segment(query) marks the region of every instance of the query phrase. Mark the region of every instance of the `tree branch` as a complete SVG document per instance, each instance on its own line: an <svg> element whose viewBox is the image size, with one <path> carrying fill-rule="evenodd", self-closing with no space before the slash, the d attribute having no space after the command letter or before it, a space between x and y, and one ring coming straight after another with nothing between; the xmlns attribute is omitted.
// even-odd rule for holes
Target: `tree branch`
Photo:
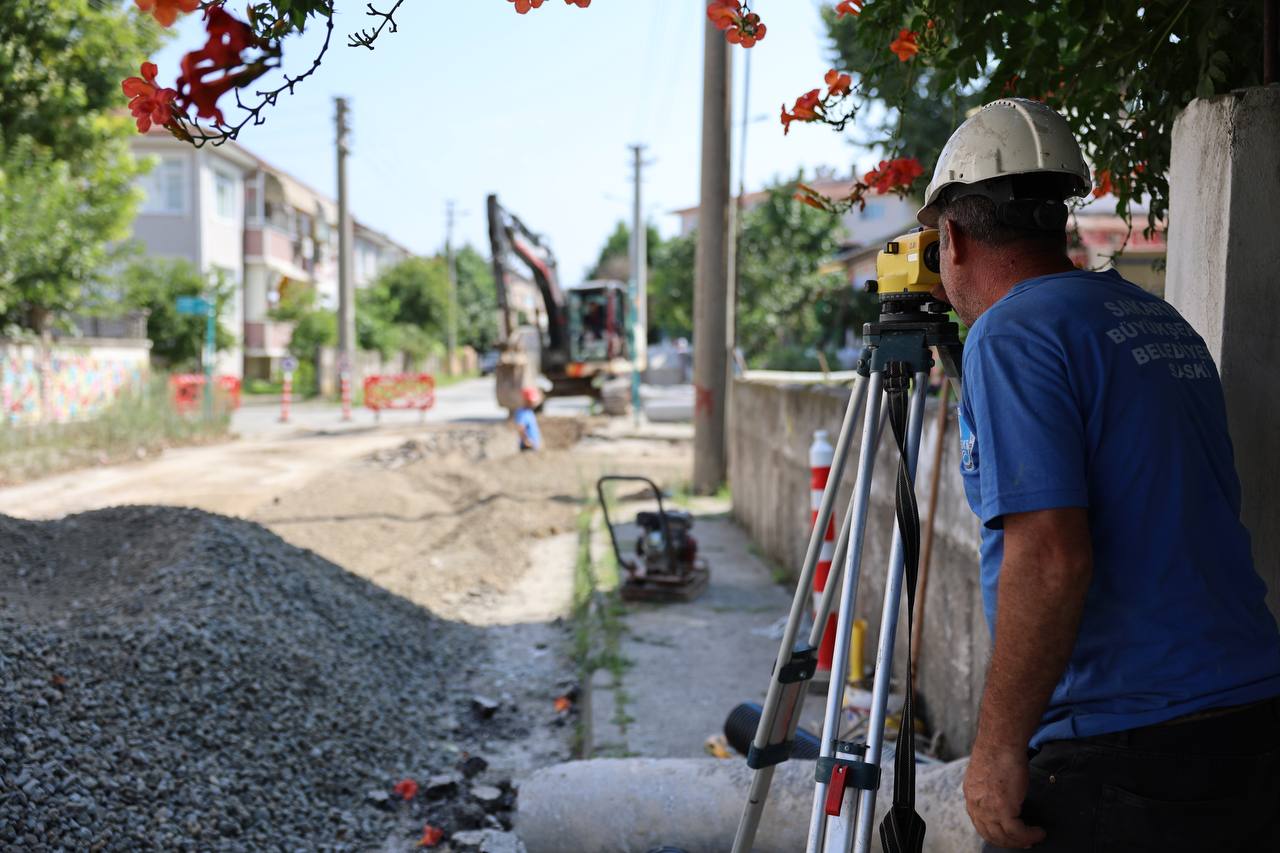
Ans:
<svg viewBox="0 0 1280 853"><path fill-rule="evenodd" d="M396 0L395 4L389 11L385 12L376 9L372 3L367 3L366 16L382 19L376 28L363 29L348 36L348 47L364 47L370 50L374 50L374 43L385 27L390 26L390 32L394 33L398 31L398 26L393 17L405 0Z"/></svg>

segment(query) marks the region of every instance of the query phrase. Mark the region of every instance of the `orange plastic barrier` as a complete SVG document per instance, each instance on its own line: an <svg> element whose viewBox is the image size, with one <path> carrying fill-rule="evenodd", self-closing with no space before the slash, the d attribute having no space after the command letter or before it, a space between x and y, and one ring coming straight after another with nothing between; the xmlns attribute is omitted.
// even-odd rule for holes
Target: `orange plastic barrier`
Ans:
<svg viewBox="0 0 1280 853"><path fill-rule="evenodd" d="M435 378L429 374L372 375L364 378L364 405L375 413L386 409L398 409L426 411L434 406L435 398Z"/></svg>
<svg viewBox="0 0 1280 853"><path fill-rule="evenodd" d="M169 382L174 406L178 412L187 413L195 410L201 406L205 378L204 374L176 374L169 377ZM235 376L221 375L214 378L216 392L229 400L231 409L239 409L241 402L241 380Z"/></svg>

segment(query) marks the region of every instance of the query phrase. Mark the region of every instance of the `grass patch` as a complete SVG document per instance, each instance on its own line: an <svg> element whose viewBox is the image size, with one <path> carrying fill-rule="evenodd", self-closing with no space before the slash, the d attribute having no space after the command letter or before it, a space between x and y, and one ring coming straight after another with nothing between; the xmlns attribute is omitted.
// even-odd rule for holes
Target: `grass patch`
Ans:
<svg viewBox="0 0 1280 853"><path fill-rule="evenodd" d="M230 414L215 398L215 416L205 421L199 410L189 415L180 414L173 408L166 377L155 377L141 389L120 396L100 414L92 419L64 424L50 424L26 426L0 425L0 484L10 485L63 471L142 458L175 446L209 443L225 439L229 432Z"/></svg>
<svg viewBox="0 0 1280 853"><path fill-rule="evenodd" d="M448 387L480 376L479 372L469 372L453 375L449 375L442 373L435 375L435 387L438 389Z"/></svg>
<svg viewBox="0 0 1280 853"><path fill-rule="evenodd" d="M245 395L277 395L282 393L283 389L283 382L279 380L272 381L256 378L244 381L242 388Z"/></svg>
<svg viewBox="0 0 1280 853"><path fill-rule="evenodd" d="M626 629L623 620L627 610L617 593L619 570L616 558L610 548L598 561L594 558L591 545L593 532L594 506L588 505L577 518L578 546L575 566L573 600L573 657L579 672L580 683L589 686L597 670L606 670L612 675L610 688L614 695L615 711L612 721L625 736L626 726L635 719L626 714L629 698L623 685L624 674L631 664L620 652L621 638ZM574 735L574 753L585 758L587 750L585 720L580 720Z"/></svg>
<svg viewBox="0 0 1280 853"><path fill-rule="evenodd" d="M678 483L671 491L670 500L677 505L687 509L691 508L696 494L693 489L690 481L685 480ZM725 482L712 494L707 496L719 501L732 502L732 493L729 485Z"/></svg>

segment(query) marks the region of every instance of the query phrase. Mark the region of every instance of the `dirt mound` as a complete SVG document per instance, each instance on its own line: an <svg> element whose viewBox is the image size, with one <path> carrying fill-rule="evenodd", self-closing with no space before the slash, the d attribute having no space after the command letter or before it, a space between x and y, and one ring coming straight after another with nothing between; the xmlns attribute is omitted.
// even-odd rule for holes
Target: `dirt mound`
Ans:
<svg viewBox="0 0 1280 853"><path fill-rule="evenodd" d="M0 706L0 782L9 795L0 802L0 847L91 849L352 849L409 846L427 819L449 831L504 826L512 792L504 779L457 779L437 800L399 803L385 794L396 779L452 772L474 743L528 739L539 715L518 715L509 695L494 718L479 722L469 707L480 661L495 654L493 634L435 619L422 609L308 552L293 547L255 524L191 510L126 506L38 524L0 517ZM472 786L487 781L490 804L482 806ZM533 685L539 696L554 696L556 684Z"/></svg>
<svg viewBox="0 0 1280 853"><path fill-rule="evenodd" d="M369 458L359 466L339 468L260 510L254 517L293 543L314 551L437 613L476 622L491 622L494 602L513 588L529 568L532 545L540 540L572 532L592 475L572 452L564 450L517 454L514 437L501 428L491 428L486 441L449 442L443 432L428 440L418 439ZM454 451L460 446L487 448L484 455ZM423 453L430 446L447 449L439 453Z"/></svg>

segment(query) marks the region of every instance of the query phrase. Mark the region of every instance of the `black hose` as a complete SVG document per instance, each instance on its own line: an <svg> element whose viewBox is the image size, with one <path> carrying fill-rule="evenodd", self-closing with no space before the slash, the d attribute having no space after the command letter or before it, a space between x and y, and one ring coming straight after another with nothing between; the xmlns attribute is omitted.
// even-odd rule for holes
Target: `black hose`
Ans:
<svg viewBox="0 0 1280 853"><path fill-rule="evenodd" d="M741 754L746 755L754 739L762 712L762 706L755 702L744 702L735 707L728 716L724 725L724 734L729 745ZM820 753L820 741L819 737L803 729L797 729L791 752L791 758L810 760L816 760Z"/></svg>

